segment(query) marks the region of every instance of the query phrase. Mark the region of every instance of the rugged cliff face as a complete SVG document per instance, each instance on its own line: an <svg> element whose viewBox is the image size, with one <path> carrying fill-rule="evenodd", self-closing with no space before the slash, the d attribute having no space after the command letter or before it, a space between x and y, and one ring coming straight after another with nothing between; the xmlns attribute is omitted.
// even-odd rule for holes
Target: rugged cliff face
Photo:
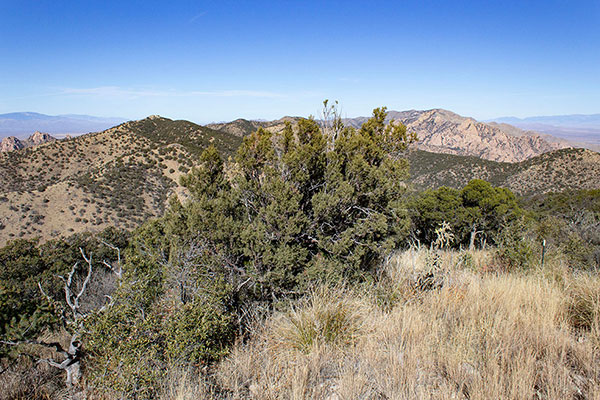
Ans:
<svg viewBox="0 0 600 400"><path fill-rule="evenodd" d="M387 119L402 123L407 126L408 130L416 133L419 139L417 149L438 153L473 156L489 160L504 162L519 162L541 154L563 148L570 147L565 141L548 139L547 135L542 135L532 132L526 132L513 127L512 131L505 127L479 122L471 118L461 116L450 111L441 109L423 111L413 110L399 112L395 111L390 111ZM358 127L367 119L360 117L344 120L347 125Z"/></svg>
<svg viewBox="0 0 600 400"><path fill-rule="evenodd" d="M544 153L567 147L565 143L552 143L544 139L541 135L529 134L519 136L511 135L500 129L485 123L479 122L471 118L465 118L446 110L434 109L434 110L399 113L390 113L390 118L405 124L409 130L415 132L419 139L417 147L423 150L440 153L474 156L489 160L508 162L519 162Z"/></svg>

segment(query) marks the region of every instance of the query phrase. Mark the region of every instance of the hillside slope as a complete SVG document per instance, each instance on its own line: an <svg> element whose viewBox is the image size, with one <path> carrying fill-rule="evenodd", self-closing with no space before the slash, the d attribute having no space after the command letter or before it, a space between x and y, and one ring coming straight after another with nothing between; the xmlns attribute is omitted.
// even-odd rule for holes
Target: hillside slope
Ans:
<svg viewBox="0 0 600 400"><path fill-rule="evenodd" d="M408 153L411 171L411 181L419 188L436 188L442 186L461 188L473 179L484 179L497 186L507 187L517 194L526 195L568 190L591 189L600 188L600 154L586 149L562 149L540 155L518 163L496 162L475 157L435 153L415 150Z"/></svg>
<svg viewBox="0 0 600 400"><path fill-rule="evenodd" d="M221 130L200 126L187 121L175 121L156 116L128 122L102 132L84 135L74 138L49 142L43 145L0 154L0 246L10 239L39 237L43 240L82 231L98 231L112 225L120 228L133 229L145 220L163 214L167 197L174 192L185 197L185 191L178 185L179 177L193 166L202 150L213 143L225 157L232 155L241 142L241 137L252 131L257 126L276 131L283 129L286 121L295 122L293 117L267 123L252 121L234 121L236 129L226 129L233 125L220 126ZM543 193L568 189L590 189L600 187L600 154L580 149L565 149L541 155L519 163L497 162L477 157L413 150L406 153L411 165L411 180L416 188L432 188L441 186L462 187L473 178L486 179L495 185L507 187L519 194Z"/></svg>
<svg viewBox="0 0 600 400"><path fill-rule="evenodd" d="M10 239L40 236L43 240L82 231L98 231L110 225L131 230L148 218L161 215L164 210L166 200L170 193L182 192L178 185L179 177L192 167L202 149L212 143L226 156L232 153L240 144L240 138L184 121L175 121L155 116L138 121L128 122L102 132L84 135L72 139L55 141L41 146L0 154L0 246Z"/></svg>
<svg viewBox="0 0 600 400"><path fill-rule="evenodd" d="M258 121L239 119L230 122L214 123L206 125L206 127L228 133L236 136L243 137L252 133L260 128L262 128L274 132L279 132L283 130L287 122L294 124L301 118L297 117L291 117L287 116L280 119L272 121Z"/></svg>

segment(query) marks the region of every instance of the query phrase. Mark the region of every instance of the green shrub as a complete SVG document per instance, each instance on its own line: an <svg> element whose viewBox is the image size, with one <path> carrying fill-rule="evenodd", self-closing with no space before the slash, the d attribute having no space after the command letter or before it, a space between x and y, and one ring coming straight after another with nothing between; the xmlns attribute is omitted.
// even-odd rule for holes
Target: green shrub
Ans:
<svg viewBox="0 0 600 400"><path fill-rule="evenodd" d="M122 248L128 244L128 235L124 232L112 228L103 231L94 236L90 234L79 234L58 240L51 240L41 245L35 240L13 240L0 249L0 281L0 336L5 340L27 339L34 337L44 329L55 327L59 320L54 309L40 293L38 283L41 283L46 293L55 300L64 300L63 282L55 277L58 275L65 275L75 263L81 263L80 247L88 254L94 253L94 270L104 271L105 267L101 261L114 262L116 255L114 251L101 244L102 239ZM79 280L81 271L73 278Z"/></svg>
<svg viewBox="0 0 600 400"><path fill-rule="evenodd" d="M193 363L194 364L211 362L220 359L227 351L228 347L233 341L235 329L233 314L226 312L223 308L197 300L193 302L182 305L169 320L169 324L166 330L166 351L168 358L177 364Z"/></svg>
<svg viewBox="0 0 600 400"><path fill-rule="evenodd" d="M527 223L523 218L504 227L500 232L497 240L498 244L497 253L499 259L506 269L511 271L516 270L526 270L540 264L541 256L541 247L533 241L535 237L531 228L531 224Z"/></svg>
<svg viewBox="0 0 600 400"><path fill-rule="evenodd" d="M87 353L88 379L98 392L122 398L150 399L155 398L168 366L205 364L218 359L225 354L234 337L235 318L228 306L227 289L214 282L214 286L210 290L216 291L213 296L202 295L192 296L190 302L182 302L170 296L169 284L171 280L170 269L147 258L129 255L124 281L113 297L115 305L86 321L84 347ZM153 236L152 229L138 235L139 240Z"/></svg>
<svg viewBox="0 0 600 400"><path fill-rule="evenodd" d="M444 223L448 224L455 237L454 243L455 247L470 246L472 231L477 233L473 244L481 246L485 243L490 244L498 244L497 236L504 225L510 224L523 214L523 210L518 206L516 198L508 189L496 187L485 181L476 179L471 181L461 190L444 187L434 190L428 190L418 195L411 203L412 217L414 237L427 246L436 240L436 229Z"/></svg>
<svg viewBox="0 0 600 400"><path fill-rule="evenodd" d="M102 392L116 391L118 397L149 398L154 397L166 364L209 363L221 358L234 338L235 328L243 329L245 310L258 304L270 303L281 296L296 297L316 281L368 281L382 257L407 239L410 223L405 200L408 165L401 155L413 138L402 125L385 125L386 109L375 109L372 118L359 130L342 127L338 119L324 132L313 119L300 120L296 129L289 124L280 135L260 130L245 138L237 154L235 167L225 163L214 146L201 153L200 165L180 180L192 195L191 201L184 204L173 198L164 217L148 222L136 231L131 246L125 253L125 279L113 298L116 305L89 322L83 346L89 353L89 379ZM352 340L358 322L353 307L339 302L314 307L315 317L300 329L301 335L313 340L345 344ZM122 195L125 201L114 204L121 210L137 202ZM116 168L115 175L134 174L134 170Z"/></svg>
<svg viewBox="0 0 600 400"><path fill-rule="evenodd" d="M309 286L315 280L330 281L367 279L382 255L399 245L408 236L409 220L404 199L406 190L403 181L407 178L408 164L400 155L413 138L403 125L385 124L385 109L375 109L371 119L358 130L348 128L323 131L313 119L300 120L295 130L289 124L281 134L275 134L261 129L245 138L236 156L237 165L231 176L226 177L225 164L214 147L207 149L201 156L201 166L182 178L180 182L190 190L194 199L185 205L177 223L184 232L177 240L200 238L216 250L213 258L233 260L236 273L226 276L233 288L249 279L243 287L245 296L267 299L297 291ZM167 224L173 214L166 214ZM220 275L225 271L212 271Z"/></svg>
<svg viewBox="0 0 600 400"><path fill-rule="evenodd" d="M164 343L160 313L145 313L141 315L139 310L122 304L112 307L110 312L101 314L87 322L87 333L85 337L85 349L89 357L87 361L89 385L99 392L121 398L146 399L153 398L158 390L158 385L165 372L166 365L162 350Z"/></svg>

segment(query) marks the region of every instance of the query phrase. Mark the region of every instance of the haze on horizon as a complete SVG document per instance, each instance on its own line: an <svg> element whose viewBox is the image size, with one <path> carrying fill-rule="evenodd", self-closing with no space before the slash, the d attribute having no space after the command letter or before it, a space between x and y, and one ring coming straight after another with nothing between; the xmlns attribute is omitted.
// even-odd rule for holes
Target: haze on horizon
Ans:
<svg viewBox="0 0 600 400"><path fill-rule="evenodd" d="M443 108L482 120L505 116L525 117L539 115L590 114L600 113L600 1L452 1L363 2L359 1L256 2L132 1L123 3L109 1L65 2L4 0L0 2L0 51L5 62L0 63L0 113L31 111L47 114L82 114L136 118L156 114L203 123L241 118L274 119L286 115L316 114L323 99L338 99L346 116L368 115L372 108L383 105L396 110Z"/></svg>

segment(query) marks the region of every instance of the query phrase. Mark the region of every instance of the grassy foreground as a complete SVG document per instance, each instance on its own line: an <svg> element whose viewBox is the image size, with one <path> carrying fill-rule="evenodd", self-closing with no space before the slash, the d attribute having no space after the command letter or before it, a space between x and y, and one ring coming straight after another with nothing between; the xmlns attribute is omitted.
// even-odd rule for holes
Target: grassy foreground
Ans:
<svg viewBox="0 0 600 400"><path fill-rule="evenodd" d="M367 290L333 289L317 289L300 304L257 323L251 339L246 344L239 343L218 367L210 385L189 374L174 372L165 387L164 398L177 399L199 398L306 399L571 399L600 399L600 280L598 275L569 271L556 261L543 270L511 273L500 270L490 252L460 253L411 250L396 255L384 265L380 282Z"/></svg>
<svg viewBox="0 0 600 400"><path fill-rule="evenodd" d="M381 266L378 282L361 287L316 288L302 300L283 307L281 312L258 318L248 339L235 345L227 357L213 368L201 370L201 374L172 365L159 391L161 399L556 399L600 399L600 277L597 272L574 271L555 258L544 267L527 271L505 271L492 251L458 252L413 249L396 254ZM59 394L60 373L41 365L34 376L26 375L26 380L41 392ZM0 390L10 398L28 398L19 395L25 376L8 371L0 375ZM99 399L92 391L86 394L89 399ZM57 336L46 340L61 340Z"/></svg>

